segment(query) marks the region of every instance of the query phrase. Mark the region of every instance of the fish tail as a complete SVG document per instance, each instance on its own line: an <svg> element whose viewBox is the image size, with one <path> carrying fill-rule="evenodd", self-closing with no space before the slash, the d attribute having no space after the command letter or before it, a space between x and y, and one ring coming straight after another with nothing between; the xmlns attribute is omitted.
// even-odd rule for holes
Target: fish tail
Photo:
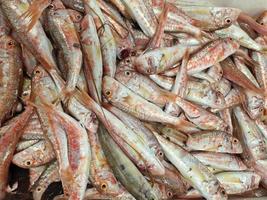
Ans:
<svg viewBox="0 0 267 200"><path fill-rule="evenodd" d="M43 11L50 5L51 1L52 0L33 0L27 11L20 16L20 20L25 21L24 27L27 32L29 32L37 22L39 19Z"/></svg>

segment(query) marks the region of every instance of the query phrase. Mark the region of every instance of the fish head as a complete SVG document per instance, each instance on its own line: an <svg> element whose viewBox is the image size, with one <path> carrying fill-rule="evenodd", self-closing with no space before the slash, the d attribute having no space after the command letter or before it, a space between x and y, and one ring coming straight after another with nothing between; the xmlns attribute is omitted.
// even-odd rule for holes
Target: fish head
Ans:
<svg viewBox="0 0 267 200"><path fill-rule="evenodd" d="M45 184L40 184L35 187L31 189L33 190L31 190L33 195L33 199L41 199L43 194L47 188Z"/></svg>
<svg viewBox="0 0 267 200"><path fill-rule="evenodd" d="M117 73L121 71L129 70L133 71L134 70L133 63L133 59L132 57L128 57L120 61L117 67L116 71Z"/></svg>
<svg viewBox="0 0 267 200"><path fill-rule="evenodd" d="M234 23L237 19L239 15L241 12L241 10L236 8L224 7L214 7L211 11L212 19L215 23L218 29L219 28L223 28L228 27Z"/></svg>
<svg viewBox="0 0 267 200"><path fill-rule="evenodd" d="M237 138L233 137L232 136L230 140L232 152L238 153L242 153L243 151L243 150L242 146L240 142Z"/></svg>
<svg viewBox="0 0 267 200"><path fill-rule="evenodd" d="M108 76L104 76L102 85L103 93L105 97L108 101L112 100L115 96L117 94L118 94L120 87L119 88L119 83L114 79Z"/></svg>
<svg viewBox="0 0 267 200"><path fill-rule="evenodd" d="M26 168L26 169L31 167L36 166L36 162L34 161L36 161L32 155L33 151L32 152L32 148L28 148L24 150L17 153L13 156L13 158L12 162L18 166L22 168Z"/></svg>
<svg viewBox="0 0 267 200"><path fill-rule="evenodd" d="M74 24L75 28L77 32L80 32L82 28L81 27L81 22L83 18L83 15L79 12L75 10L69 9L67 9L69 15L71 19Z"/></svg>
<svg viewBox="0 0 267 200"><path fill-rule="evenodd" d="M4 35L0 37L0 58L5 58L5 56L9 55L13 55L18 52L19 48L19 44L11 37L7 35Z"/></svg>
<svg viewBox="0 0 267 200"><path fill-rule="evenodd" d="M49 6L48 8L51 10L64 9L65 9L65 7L63 3L62 4L61 0L53 0Z"/></svg>
<svg viewBox="0 0 267 200"><path fill-rule="evenodd" d="M267 11L264 11L257 20L258 23L262 25L267 25Z"/></svg>
<svg viewBox="0 0 267 200"><path fill-rule="evenodd" d="M128 83L131 79L135 77L136 76L134 76L136 72L130 70L126 70L124 71L123 71L116 73L115 77L116 79L117 80L123 84L124 84Z"/></svg>
<svg viewBox="0 0 267 200"><path fill-rule="evenodd" d="M70 16L72 21L75 23L80 23L83 17L81 13L75 10L71 9L67 9L68 12Z"/></svg>

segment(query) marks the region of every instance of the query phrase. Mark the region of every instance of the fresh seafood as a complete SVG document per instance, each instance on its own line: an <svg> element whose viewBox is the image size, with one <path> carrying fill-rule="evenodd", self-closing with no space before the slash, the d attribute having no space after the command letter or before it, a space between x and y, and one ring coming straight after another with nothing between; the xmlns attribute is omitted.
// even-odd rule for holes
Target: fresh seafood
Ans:
<svg viewBox="0 0 267 200"><path fill-rule="evenodd" d="M237 8L213 6L208 0L193 1L187 0L8 0L0 0L0 200L9 199L30 199L37 200L46 199L93 200L162 200L200 198L211 200L231 199L234 194L241 198L266 196L267 192L267 46L267 12L263 11L257 20Z"/></svg>

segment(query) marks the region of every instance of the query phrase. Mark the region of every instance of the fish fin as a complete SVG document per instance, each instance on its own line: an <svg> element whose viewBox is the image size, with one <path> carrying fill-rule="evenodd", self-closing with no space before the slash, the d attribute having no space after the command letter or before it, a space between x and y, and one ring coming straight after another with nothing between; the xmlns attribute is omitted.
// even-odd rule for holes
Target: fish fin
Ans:
<svg viewBox="0 0 267 200"><path fill-rule="evenodd" d="M27 11L20 16L20 20L25 21L24 26L24 27L28 33L29 32L37 22L39 19L43 11L50 5L51 1L52 0L33 0Z"/></svg>

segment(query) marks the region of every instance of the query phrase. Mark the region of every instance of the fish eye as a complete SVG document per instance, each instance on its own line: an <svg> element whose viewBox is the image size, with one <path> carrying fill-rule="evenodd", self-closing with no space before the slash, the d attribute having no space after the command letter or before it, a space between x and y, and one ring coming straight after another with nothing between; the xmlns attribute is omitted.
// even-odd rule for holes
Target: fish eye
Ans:
<svg viewBox="0 0 267 200"><path fill-rule="evenodd" d="M220 192L224 195L226 195L226 194L225 190L223 190Z"/></svg>
<svg viewBox="0 0 267 200"><path fill-rule="evenodd" d="M163 157L164 155L162 151L159 151L158 154L159 157Z"/></svg>
<svg viewBox="0 0 267 200"><path fill-rule="evenodd" d="M108 90L104 93L108 96L112 95L111 94L111 91Z"/></svg>
<svg viewBox="0 0 267 200"><path fill-rule="evenodd" d="M43 189L41 187L37 187L36 191L37 190L39 192Z"/></svg>
<svg viewBox="0 0 267 200"><path fill-rule="evenodd" d="M36 74L40 74L41 73L40 70L36 70L34 73Z"/></svg>
<svg viewBox="0 0 267 200"><path fill-rule="evenodd" d="M234 143L238 143L238 140L236 139L233 140Z"/></svg>
<svg viewBox="0 0 267 200"><path fill-rule="evenodd" d="M232 22L231 18L227 18L229 17L225 18L225 23L229 24L233 23Z"/></svg>
<svg viewBox="0 0 267 200"><path fill-rule="evenodd" d="M126 59L126 63L129 64L130 63L130 59Z"/></svg>
<svg viewBox="0 0 267 200"><path fill-rule="evenodd" d="M107 187L106 183L102 183L101 185L101 189L104 190L108 189L107 188Z"/></svg>
<svg viewBox="0 0 267 200"><path fill-rule="evenodd" d="M51 4L47 7L50 9L54 9L54 5L52 4Z"/></svg>
<svg viewBox="0 0 267 200"><path fill-rule="evenodd" d="M80 15L76 15L76 19L79 20L83 17Z"/></svg>
<svg viewBox="0 0 267 200"><path fill-rule="evenodd" d="M130 76L131 72L130 71L126 71L125 74L126 76Z"/></svg>
<svg viewBox="0 0 267 200"><path fill-rule="evenodd" d="M26 92L22 92L24 93L22 94L24 97L29 95L29 92L28 91L24 91Z"/></svg>
<svg viewBox="0 0 267 200"><path fill-rule="evenodd" d="M149 68L145 71L149 74L151 73L151 69Z"/></svg>
<svg viewBox="0 0 267 200"><path fill-rule="evenodd" d="M33 163L29 160L24 163L28 166L29 166Z"/></svg>
<svg viewBox="0 0 267 200"><path fill-rule="evenodd" d="M167 195L169 198L173 196L173 193L169 191L168 190Z"/></svg>
<svg viewBox="0 0 267 200"><path fill-rule="evenodd" d="M7 43L9 47L15 46L13 45L15 44L14 41L11 40Z"/></svg>

